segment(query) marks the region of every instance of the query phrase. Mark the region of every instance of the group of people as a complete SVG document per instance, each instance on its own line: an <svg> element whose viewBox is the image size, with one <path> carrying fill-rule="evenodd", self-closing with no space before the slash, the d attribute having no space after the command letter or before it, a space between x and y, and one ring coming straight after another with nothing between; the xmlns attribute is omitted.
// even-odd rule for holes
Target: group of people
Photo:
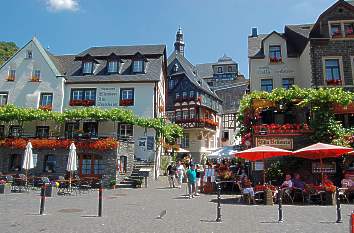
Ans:
<svg viewBox="0 0 354 233"><path fill-rule="evenodd" d="M183 165L181 161L178 161L176 165L172 163L167 167L167 172L169 184L170 188L175 188L177 187L181 189L184 178L188 179L187 180L188 186L188 192L189 198L194 198L195 196L199 196L198 190L199 190L201 182L201 171L199 165L198 165L191 163L185 166Z"/></svg>

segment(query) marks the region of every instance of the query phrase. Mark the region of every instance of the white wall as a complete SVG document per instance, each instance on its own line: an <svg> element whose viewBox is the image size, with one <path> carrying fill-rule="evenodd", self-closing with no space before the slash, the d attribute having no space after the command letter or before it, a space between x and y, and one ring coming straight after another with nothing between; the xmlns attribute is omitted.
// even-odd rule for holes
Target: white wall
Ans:
<svg viewBox="0 0 354 233"><path fill-rule="evenodd" d="M306 47L305 48L300 57L300 66L301 76L299 79L299 86L309 88L312 86L312 71L311 66L310 47L310 43L307 43Z"/></svg>
<svg viewBox="0 0 354 233"><path fill-rule="evenodd" d="M36 45L33 41L31 41L0 69L0 92L8 92L8 103L23 107L38 108L39 104L40 94L43 92L53 93L53 111L62 111L63 85L63 79L59 77L58 79L52 70ZM30 82L34 68L40 70L41 74L40 82ZM16 69L16 77L15 81L6 81L10 69ZM27 50L32 50L33 55L32 59L26 59Z"/></svg>

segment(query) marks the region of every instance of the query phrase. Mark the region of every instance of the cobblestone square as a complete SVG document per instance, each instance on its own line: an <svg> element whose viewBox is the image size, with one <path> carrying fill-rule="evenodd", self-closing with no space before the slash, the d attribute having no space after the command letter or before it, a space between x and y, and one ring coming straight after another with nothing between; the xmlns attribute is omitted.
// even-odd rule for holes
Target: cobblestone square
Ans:
<svg viewBox="0 0 354 233"><path fill-rule="evenodd" d="M185 188L172 190L167 187L167 182L163 176L159 181L152 182L148 189L126 189L104 190L103 211L103 217L97 217L98 195L97 191L77 196L58 196L46 199L45 216L38 215L40 200L38 192L24 193L19 194L13 193L0 196L0 228L2 233L17 232L21 233L34 232L59 232L64 233L87 232L165 232L229 232L276 233L280 232L299 233L340 233L349 232L349 214L353 209L353 205L342 205L343 224L336 224L336 206L290 206L284 205L284 223L277 223L277 206L265 206L261 205L249 206L238 204L234 196L224 195L222 201L222 223L216 223L216 195L202 195L193 199L185 199ZM160 213L166 209L166 215L161 219L157 218Z"/></svg>

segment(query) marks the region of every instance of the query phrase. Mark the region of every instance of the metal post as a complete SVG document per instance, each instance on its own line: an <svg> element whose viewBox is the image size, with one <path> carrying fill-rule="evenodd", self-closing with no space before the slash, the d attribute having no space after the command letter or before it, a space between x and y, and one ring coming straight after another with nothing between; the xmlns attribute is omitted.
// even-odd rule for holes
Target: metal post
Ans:
<svg viewBox="0 0 354 233"><path fill-rule="evenodd" d="M43 215L45 206L45 196L46 184L43 184L41 188L41 194L40 209L40 215Z"/></svg>
<svg viewBox="0 0 354 233"><path fill-rule="evenodd" d="M102 217L102 200L103 186L102 181L100 181L99 186L99 196L98 211L98 216L101 217Z"/></svg>
<svg viewBox="0 0 354 233"><path fill-rule="evenodd" d="M282 201L282 190L279 186L278 191L278 222L283 222L283 216Z"/></svg>
<svg viewBox="0 0 354 233"><path fill-rule="evenodd" d="M145 176L145 188L149 187L148 186L148 178L149 177Z"/></svg>
<svg viewBox="0 0 354 233"><path fill-rule="evenodd" d="M217 184L217 215L216 222L222 222L221 217L221 187L219 182L215 183Z"/></svg>
<svg viewBox="0 0 354 233"><path fill-rule="evenodd" d="M335 193L336 201L337 216L337 220L336 223L342 223L341 210L340 198L339 193L339 187L336 187L336 195Z"/></svg>

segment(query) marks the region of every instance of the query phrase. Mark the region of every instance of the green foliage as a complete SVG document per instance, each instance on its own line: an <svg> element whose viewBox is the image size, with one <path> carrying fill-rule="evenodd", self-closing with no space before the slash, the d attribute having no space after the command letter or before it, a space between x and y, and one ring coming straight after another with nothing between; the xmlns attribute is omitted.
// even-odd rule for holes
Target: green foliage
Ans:
<svg viewBox="0 0 354 233"><path fill-rule="evenodd" d="M18 49L18 48L14 42L0 42L0 65L1 65L11 57Z"/></svg>
<svg viewBox="0 0 354 233"><path fill-rule="evenodd" d="M0 121L5 122L13 122L15 121L21 124L26 121L31 121L38 120L43 121L50 120L61 123L72 120L80 120L85 119L85 120L108 121L112 121L131 124L147 128L155 129L158 135L166 138L167 141L172 141L183 135L183 129L177 125L173 124L167 123L161 118L155 118L151 119L138 117L132 111L120 108L114 109L102 109L94 107L85 107L66 110L62 113L55 112L38 109L23 108L12 105L6 105L0 108Z"/></svg>
<svg viewBox="0 0 354 233"><path fill-rule="evenodd" d="M168 166L170 162L170 157L168 156L162 156L161 158L160 169L164 172L166 172Z"/></svg>
<svg viewBox="0 0 354 233"><path fill-rule="evenodd" d="M271 180L271 181L275 180L276 181L280 180L283 176L284 175L282 171L283 171L283 169L279 161L275 161L277 162L273 162L270 167L268 167L265 171L265 173L267 180Z"/></svg>
<svg viewBox="0 0 354 233"><path fill-rule="evenodd" d="M310 124L314 132L312 139L317 142L319 141L323 142L341 144L346 144L346 139L342 139L354 131L347 132L340 123L335 120L335 116L331 110L332 104L339 104L345 106L351 103L354 99L354 93L345 91L341 88L318 88L320 89L307 88L303 89L295 86L288 90L281 88L276 89L271 92L265 92L255 91L245 96L240 103L240 110L237 119L240 126L240 134L244 135L250 132L253 113L252 104L253 100L260 100L262 99L284 104L289 103L295 103L300 107L306 107L310 108L312 114Z"/></svg>

